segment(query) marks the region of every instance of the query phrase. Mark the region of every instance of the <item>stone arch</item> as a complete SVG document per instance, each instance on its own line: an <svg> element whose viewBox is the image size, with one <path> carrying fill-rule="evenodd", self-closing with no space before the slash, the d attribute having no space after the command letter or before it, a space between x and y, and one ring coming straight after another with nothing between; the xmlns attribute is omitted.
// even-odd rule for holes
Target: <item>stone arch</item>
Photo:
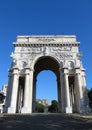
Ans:
<svg viewBox="0 0 92 130"><path fill-rule="evenodd" d="M60 68L63 68L63 63L64 65L63 61L60 61Z"/></svg>
<svg viewBox="0 0 92 130"><path fill-rule="evenodd" d="M59 93L60 83L60 78L59 65L58 61L53 57L49 56L41 56L43 57L39 57L36 61L34 65L34 70L33 85L33 106L32 104L33 108L33 112L35 112L35 108L36 94L36 78L39 73L43 70L50 70L54 72L57 78L57 88L58 94L57 96L58 96L58 101L59 100L61 100L59 98L61 97L59 96L58 95L61 95L59 94L60 92ZM60 104L59 106L61 106ZM59 109L61 109L60 107Z"/></svg>
<svg viewBox="0 0 92 130"><path fill-rule="evenodd" d="M32 101L34 91L33 89L35 85L36 82L33 81L37 78L35 78L40 71L44 69L48 69L53 70L57 77L58 89L61 93L57 94L60 96L59 107L62 112L69 113L73 113L72 108L76 108L75 110L80 113L81 111L85 111L84 106L85 105L82 87L86 90L85 73L83 66L81 64L78 47L80 43L76 40L76 36L61 36L63 35L57 36L53 35L49 36L45 35L46 36L41 35L43 36L19 36L17 37L17 41L13 43L15 48L15 50L13 54L12 52L13 63L9 71L8 93L6 99L5 111L9 113L16 113L16 105L18 98L18 92L23 89L21 86L19 91L18 87L23 85L21 84L24 82L23 86L24 86L23 105L22 104L21 113L32 113L32 107L33 99ZM71 98L70 100L71 95L74 102L71 105ZM74 91L70 91L73 87L70 86L74 86ZM62 111L61 109L62 106Z"/></svg>
<svg viewBox="0 0 92 130"><path fill-rule="evenodd" d="M46 56L43 54L39 54L41 55L37 55L32 62L30 68L33 69L34 69L34 66L39 59L43 57L48 57ZM50 57L55 60L56 60L58 64L60 63L60 59L54 55L49 54L48 56L49 58Z"/></svg>

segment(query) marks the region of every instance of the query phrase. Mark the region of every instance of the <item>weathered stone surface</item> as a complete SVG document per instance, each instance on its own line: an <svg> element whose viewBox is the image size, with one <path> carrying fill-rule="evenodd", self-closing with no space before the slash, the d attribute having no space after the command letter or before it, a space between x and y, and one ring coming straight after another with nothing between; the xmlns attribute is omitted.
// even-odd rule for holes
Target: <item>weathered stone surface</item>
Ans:
<svg viewBox="0 0 92 130"><path fill-rule="evenodd" d="M12 90L10 93L11 97L7 102L8 106L6 106L7 108L8 113L17 113L15 112L22 113L31 113L33 112L31 111L35 109L35 105L32 101L36 101L36 86L35 88L36 82L36 78L38 73L43 70L50 70L54 71L57 77L58 87L57 86L58 91L59 111L62 112L68 113L79 112L84 112L83 108L85 103L84 97L86 97L85 94L86 88L85 75L85 71L80 60L80 56L81 57L79 52L78 47L80 43L76 41L76 36L72 36L52 35L46 35L42 36L38 35L39 36L19 36L17 37L17 41L13 43L15 48L14 52L10 55L13 59L12 65L9 72L13 80L9 80L10 82L8 86L8 88L12 88ZM13 110L12 112L12 108L13 106Z"/></svg>

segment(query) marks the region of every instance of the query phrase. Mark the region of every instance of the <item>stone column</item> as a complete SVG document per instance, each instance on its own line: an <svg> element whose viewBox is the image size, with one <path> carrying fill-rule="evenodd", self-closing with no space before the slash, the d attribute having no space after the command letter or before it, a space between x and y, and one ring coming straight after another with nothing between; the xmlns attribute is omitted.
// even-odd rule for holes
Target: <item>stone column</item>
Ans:
<svg viewBox="0 0 92 130"><path fill-rule="evenodd" d="M33 101L32 103L33 99L33 76L34 70L31 69L30 72L30 92L29 97L30 101L29 105L30 113L32 113L32 109Z"/></svg>
<svg viewBox="0 0 92 130"><path fill-rule="evenodd" d="M61 108L60 109L62 110L60 110L63 114L64 112L64 88L63 79L63 75L62 68L60 68L60 85L61 97Z"/></svg>
<svg viewBox="0 0 92 130"><path fill-rule="evenodd" d="M36 98L36 83L37 81L35 77L34 76L33 87L33 105L32 110L33 108L33 112L35 112Z"/></svg>
<svg viewBox="0 0 92 130"><path fill-rule="evenodd" d="M70 105L70 98L69 91L69 87L68 74L68 69L64 69L64 82L65 88L66 102L66 113L72 113L72 107Z"/></svg>
<svg viewBox="0 0 92 130"><path fill-rule="evenodd" d="M58 97L58 112L61 112L62 111L61 107L62 107L61 103L62 103L61 99L62 101L61 94L61 88L60 81L57 80L57 87L58 93L57 91Z"/></svg>
<svg viewBox="0 0 92 130"><path fill-rule="evenodd" d="M30 71L31 70L27 69L25 71L25 83L24 92L24 96L23 107L21 111L21 113L30 113L29 110L29 98L30 88L29 81L30 75Z"/></svg>
<svg viewBox="0 0 92 130"><path fill-rule="evenodd" d="M83 83L82 87L83 89L83 93L85 93L86 89L86 83L85 76L85 72L82 72L82 79Z"/></svg>
<svg viewBox="0 0 92 130"><path fill-rule="evenodd" d="M82 70L82 83L83 81L82 85L83 99L83 106L82 104L83 108L82 106L82 111L87 112L89 111L89 103L87 91L86 87L86 83L85 74L85 70Z"/></svg>
<svg viewBox="0 0 92 130"><path fill-rule="evenodd" d="M12 90L11 96L10 107L8 109L8 113L16 113L17 97L18 93L18 85L19 81L18 77L19 79L18 70L16 67L13 71L13 77Z"/></svg>
<svg viewBox="0 0 92 130"><path fill-rule="evenodd" d="M82 78L81 74L80 69L76 69L75 71L76 75L75 74L76 86L76 92L77 96L76 94L77 98L77 110L80 114L81 112L81 107L83 99L82 85Z"/></svg>

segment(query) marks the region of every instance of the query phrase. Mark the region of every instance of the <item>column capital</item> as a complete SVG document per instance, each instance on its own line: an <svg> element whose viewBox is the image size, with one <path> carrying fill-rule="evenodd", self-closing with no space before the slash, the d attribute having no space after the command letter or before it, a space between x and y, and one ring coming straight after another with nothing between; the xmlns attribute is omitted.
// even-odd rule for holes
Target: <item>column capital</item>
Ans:
<svg viewBox="0 0 92 130"><path fill-rule="evenodd" d="M31 71L35 71L34 70L29 68L25 68L25 74L30 74Z"/></svg>
<svg viewBox="0 0 92 130"><path fill-rule="evenodd" d="M81 72L81 70L79 69L75 69L75 74L80 74Z"/></svg>
<svg viewBox="0 0 92 130"><path fill-rule="evenodd" d="M25 70L25 74L30 74L30 69L26 68Z"/></svg>
<svg viewBox="0 0 92 130"><path fill-rule="evenodd" d="M18 74L19 73L19 69L18 68L14 68L13 70L13 74Z"/></svg>
<svg viewBox="0 0 92 130"><path fill-rule="evenodd" d="M69 70L65 68L64 67L63 72L64 74L68 74L69 72Z"/></svg>

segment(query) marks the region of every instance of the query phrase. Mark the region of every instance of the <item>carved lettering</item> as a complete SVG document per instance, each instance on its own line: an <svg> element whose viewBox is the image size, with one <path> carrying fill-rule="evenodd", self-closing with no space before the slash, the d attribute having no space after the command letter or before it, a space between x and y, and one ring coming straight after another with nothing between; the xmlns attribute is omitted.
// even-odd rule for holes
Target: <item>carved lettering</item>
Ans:
<svg viewBox="0 0 92 130"><path fill-rule="evenodd" d="M73 55L71 54L66 53L62 53L58 54L58 53L55 55L61 59L66 59L73 58Z"/></svg>
<svg viewBox="0 0 92 130"><path fill-rule="evenodd" d="M56 40L52 38L40 38L36 40L38 41L36 42L54 42Z"/></svg>
<svg viewBox="0 0 92 130"><path fill-rule="evenodd" d="M68 46L70 47L64 46L66 47L52 47L52 49L55 53L56 50L56 52L61 51L71 51L72 47Z"/></svg>

